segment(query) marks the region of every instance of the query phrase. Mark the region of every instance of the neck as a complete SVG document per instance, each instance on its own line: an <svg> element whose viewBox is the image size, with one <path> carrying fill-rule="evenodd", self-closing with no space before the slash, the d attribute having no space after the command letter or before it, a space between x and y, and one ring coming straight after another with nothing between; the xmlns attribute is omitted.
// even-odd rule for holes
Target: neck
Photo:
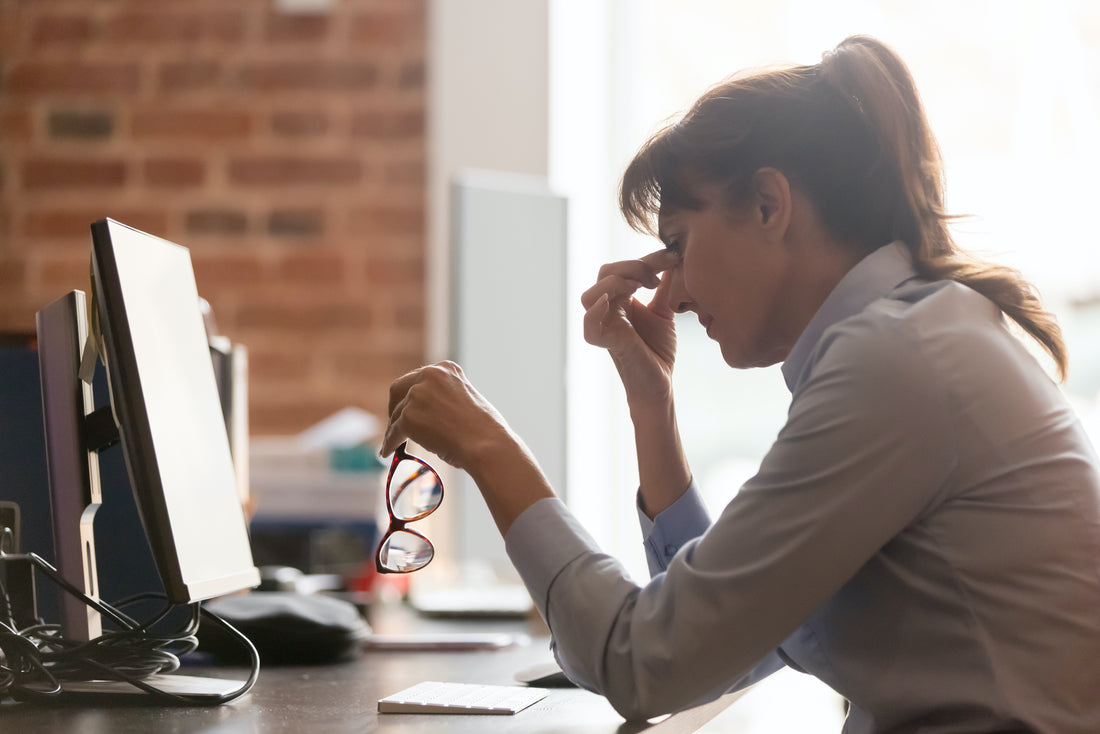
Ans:
<svg viewBox="0 0 1100 734"><path fill-rule="evenodd" d="M777 333L783 335L781 360L785 359L790 350L824 302L844 277L863 258L856 248L836 241L825 236L811 240L807 239L791 248L792 255L783 291L790 296L779 313L780 323L776 324Z"/></svg>

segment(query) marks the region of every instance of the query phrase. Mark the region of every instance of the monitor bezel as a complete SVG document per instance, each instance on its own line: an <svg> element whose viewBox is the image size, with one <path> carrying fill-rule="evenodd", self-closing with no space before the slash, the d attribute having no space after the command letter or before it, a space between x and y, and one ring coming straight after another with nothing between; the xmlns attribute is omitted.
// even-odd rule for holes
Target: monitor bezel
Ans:
<svg viewBox="0 0 1100 734"><path fill-rule="evenodd" d="M111 406L119 432L125 461L138 511L168 598L175 603L189 603L253 587L259 584L259 572L249 559L249 565L223 576L204 579L186 579L182 570L173 526L157 461L153 435L149 421L144 387L141 380L111 233L111 227L121 227L169 246L188 250L180 245L141 231L112 219L102 219L91 224L93 250L92 261L93 287L96 298L95 309L102 341L97 347L107 372ZM247 545L247 524L241 507L241 529ZM201 321L200 305L196 299L195 318ZM214 385L213 364L207 359L211 372L211 385ZM228 433L225 437L226 455L230 455Z"/></svg>

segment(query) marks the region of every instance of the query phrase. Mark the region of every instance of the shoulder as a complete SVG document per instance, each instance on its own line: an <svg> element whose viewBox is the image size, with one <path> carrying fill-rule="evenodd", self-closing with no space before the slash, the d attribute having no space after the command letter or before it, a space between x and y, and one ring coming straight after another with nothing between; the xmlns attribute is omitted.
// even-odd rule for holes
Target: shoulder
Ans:
<svg viewBox="0 0 1100 734"><path fill-rule="evenodd" d="M940 382L950 377L950 364L962 358L981 358L984 343L1012 338L1004 327L1001 312L992 302L965 286L951 281L939 281L903 287L889 296L875 301L859 313L835 324L825 332L817 348L811 374L839 370L853 371L865 378L877 377L889 381L922 384Z"/></svg>
<svg viewBox="0 0 1100 734"><path fill-rule="evenodd" d="M991 302L968 288L950 281L909 285L873 302L860 312L829 327L822 336L809 362L807 376L794 396L792 410L809 408L853 412L869 421L888 422L903 416L910 427L922 422L930 429L947 430L953 415L954 394L974 392L959 382L980 381L996 366L989 361L990 343L1015 339L1006 330L999 310Z"/></svg>

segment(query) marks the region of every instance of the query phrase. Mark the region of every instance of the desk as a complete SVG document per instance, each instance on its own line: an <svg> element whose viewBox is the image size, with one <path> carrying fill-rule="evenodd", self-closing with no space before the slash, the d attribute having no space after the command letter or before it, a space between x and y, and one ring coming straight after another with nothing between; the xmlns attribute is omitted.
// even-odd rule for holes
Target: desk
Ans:
<svg viewBox="0 0 1100 734"><path fill-rule="evenodd" d="M553 689L549 697L514 716L377 714L377 700L426 679L513 685L515 672L549 657L547 637L535 635L529 644L492 651L464 652L368 652L354 662L325 666L297 667L264 667L251 694L228 704L211 708L124 705L111 707L13 705L0 707L0 727L6 732L45 734L147 734L155 731L176 734L232 734L381 732L396 734L499 733L547 734L576 732L586 734L670 734L695 731L727 707L738 694L733 694L713 703L653 722L624 722L603 697L573 688ZM460 629L468 631L524 631L532 628L521 622L485 622L441 623L412 619L405 611L375 622L376 631ZM244 679L248 673L242 669L185 669L190 674Z"/></svg>

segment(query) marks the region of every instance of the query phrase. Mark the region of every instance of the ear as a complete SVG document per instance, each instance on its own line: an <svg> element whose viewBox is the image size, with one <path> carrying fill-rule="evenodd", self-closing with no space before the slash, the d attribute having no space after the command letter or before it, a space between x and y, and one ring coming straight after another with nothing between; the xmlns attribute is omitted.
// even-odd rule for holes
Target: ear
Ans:
<svg viewBox="0 0 1100 734"><path fill-rule="evenodd" d="M758 170L754 175L754 219L766 232L772 238L781 239L785 236L791 220L792 212L792 200L790 182L783 173L773 167L766 167Z"/></svg>

